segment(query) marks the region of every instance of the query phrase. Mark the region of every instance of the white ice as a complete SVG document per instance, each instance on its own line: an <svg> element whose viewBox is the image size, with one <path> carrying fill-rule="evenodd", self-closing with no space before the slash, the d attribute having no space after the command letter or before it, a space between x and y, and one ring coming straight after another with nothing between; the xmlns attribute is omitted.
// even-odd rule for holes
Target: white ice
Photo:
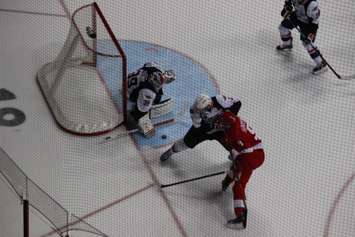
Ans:
<svg viewBox="0 0 355 237"><path fill-rule="evenodd" d="M154 182L168 183L228 169L227 153L215 142L206 142L191 150L176 155L171 162L162 166L157 158L168 147L140 152L128 136L103 145L98 143L102 137L81 137L70 135L59 129L53 120L35 80L35 74L41 65L53 59L48 56L60 51L58 47L50 47L64 42L69 26L67 17L32 14L28 12L39 12L66 15L60 0L2 0L0 4L0 88L5 88L16 94L17 100L0 102L0 107L14 107L22 110L27 116L26 122L16 127L0 127L0 145L29 177L72 213L80 217L113 203L109 208L99 211L85 220L109 236L259 236L268 237L285 236L344 237L355 236L354 180L355 164L355 81L339 81L330 71L318 76L310 75L313 63L302 47L297 31L293 32L295 46L293 52L287 56L276 53L274 48L279 42L278 27L283 2L224 0L189 1L137 0L99 0L98 4L118 37L155 43L178 50L200 62L215 76L223 94L239 97L243 103L240 115L249 122L263 140L267 160L252 176L247 189L247 198L249 213L247 229L242 231L231 230L223 227L227 220L233 217L232 192L220 193L221 176L159 190ZM320 1L321 17L317 42L324 56L341 75L355 75L355 36L353 26L355 19L355 3L350 0L338 1ZM21 236L21 205L5 181L0 180L0 237ZM31 210L31 233L36 237L51 230L43 218ZM63 1L70 13L88 1ZM126 199L127 195L146 187L146 189Z"/></svg>

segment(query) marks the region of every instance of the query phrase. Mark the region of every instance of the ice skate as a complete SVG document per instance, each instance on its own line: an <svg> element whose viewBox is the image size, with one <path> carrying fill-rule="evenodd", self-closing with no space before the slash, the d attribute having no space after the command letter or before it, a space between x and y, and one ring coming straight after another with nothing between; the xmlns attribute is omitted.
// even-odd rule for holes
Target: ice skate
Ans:
<svg viewBox="0 0 355 237"><path fill-rule="evenodd" d="M172 156L173 152L171 148L169 149L163 153L160 157L160 161L163 162L167 160Z"/></svg>
<svg viewBox="0 0 355 237"><path fill-rule="evenodd" d="M327 63L326 65L325 61L322 61L320 64L313 68L312 73L316 75L317 75L327 70Z"/></svg>
<svg viewBox="0 0 355 237"><path fill-rule="evenodd" d="M281 44L276 47L276 50L280 52L286 52L291 51L292 47L293 49L292 38L290 42L291 43L285 44L286 43Z"/></svg>
<svg viewBox="0 0 355 237"><path fill-rule="evenodd" d="M292 44L288 45L281 45L283 44L279 45L275 48L280 52L286 52L290 51L293 47L293 46Z"/></svg>
<svg viewBox="0 0 355 237"><path fill-rule="evenodd" d="M234 219L229 220L226 224L226 227L233 229L245 229L247 224L247 211L246 209L243 213Z"/></svg>

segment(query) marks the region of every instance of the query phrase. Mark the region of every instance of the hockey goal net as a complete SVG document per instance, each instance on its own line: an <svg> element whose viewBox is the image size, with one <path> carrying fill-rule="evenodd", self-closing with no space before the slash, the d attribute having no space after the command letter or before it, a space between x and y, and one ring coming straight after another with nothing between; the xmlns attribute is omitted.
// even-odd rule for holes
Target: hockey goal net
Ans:
<svg viewBox="0 0 355 237"><path fill-rule="evenodd" d="M55 60L42 66L37 74L37 79L40 87L50 109L55 119L62 128L72 133L86 135L97 135L111 130L123 123L126 119L127 88L126 85L127 66L125 54L119 43L96 3L92 3L84 6L76 10L71 17L71 23L69 33L63 47Z"/></svg>

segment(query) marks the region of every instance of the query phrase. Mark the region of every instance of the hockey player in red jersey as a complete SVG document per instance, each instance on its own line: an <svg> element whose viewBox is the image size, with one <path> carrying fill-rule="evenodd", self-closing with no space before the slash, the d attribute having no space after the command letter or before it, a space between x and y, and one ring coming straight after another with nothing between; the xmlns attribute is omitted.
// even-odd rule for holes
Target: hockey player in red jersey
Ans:
<svg viewBox="0 0 355 237"><path fill-rule="evenodd" d="M261 139L257 137L255 133L247 124L247 123L231 112L225 112L215 121L215 127L224 131L224 141L227 147L231 147L229 158L233 163L230 170L222 182L222 189L224 192L233 181L234 183L233 187L234 207L236 218L228 221L226 226L233 228L238 228L242 223L245 229L246 225L247 211L245 203L246 196L245 191L246 186L254 170L262 165L264 161L264 153Z"/></svg>

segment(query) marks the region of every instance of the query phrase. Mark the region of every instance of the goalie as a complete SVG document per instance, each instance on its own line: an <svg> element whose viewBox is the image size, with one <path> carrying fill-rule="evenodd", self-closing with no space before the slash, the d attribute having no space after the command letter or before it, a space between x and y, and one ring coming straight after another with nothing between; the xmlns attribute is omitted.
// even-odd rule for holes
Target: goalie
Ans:
<svg viewBox="0 0 355 237"><path fill-rule="evenodd" d="M170 83L175 80L175 74L173 70L162 71L155 62L147 62L140 69L128 75L128 90L129 100L133 103L133 107L128 116L128 129L138 128L146 138L154 135L154 126L151 119L169 113L172 108L172 99L168 98L162 101L163 91L163 85Z"/></svg>

